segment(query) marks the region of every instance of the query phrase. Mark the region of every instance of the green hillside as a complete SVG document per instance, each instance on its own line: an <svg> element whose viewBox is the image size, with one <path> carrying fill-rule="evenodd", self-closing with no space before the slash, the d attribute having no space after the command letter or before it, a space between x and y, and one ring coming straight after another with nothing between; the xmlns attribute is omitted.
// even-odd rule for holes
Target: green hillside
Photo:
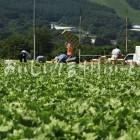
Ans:
<svg viewBox="0 0 140 140"><path fill-rule="evenodd" d="M128 5L132 5L130 6L133 7L135 9L140 10L140 0L128 0L126 1L130 4Z"/></svg>
<svg viewBox="0 0 140 140"><path fill-rule="evenodd" d="M79 16L82 15L82 26L81 24L82 29L98 36L101 36L114 39L117 38L119 32L121 32L124 26L124 22L117 14L112 8L101 5L93 2L93 3L87 0L40 0L36 1L36 25L39 26L49 26L50 21L51 22L56 22L59 24L71 25L77 27L79 27ZM22 33L32 26L33 5L33 1L25 0L12 0L6 1L0 0L1 7L0 10L0 39L14 33L14 32L18 32Z"/></svg>
<svg viewBox="0 0 140 140"><path fill-rule="evenodd" d="M133 9L127 2L126 0L90 0L91 2L95 2L99 4L107 6L114 9L117 13L119 16L124 18L127 14L128 11L128 16L130 20L133 24L140 24L140 10Z"/></svg>

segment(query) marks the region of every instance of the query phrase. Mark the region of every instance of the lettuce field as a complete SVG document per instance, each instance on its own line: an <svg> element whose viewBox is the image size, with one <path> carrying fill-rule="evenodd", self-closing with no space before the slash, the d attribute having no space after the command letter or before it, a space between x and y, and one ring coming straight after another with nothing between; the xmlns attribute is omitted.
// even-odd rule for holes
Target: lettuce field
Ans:
<svg viewBox="0 0 140 140"><path fill-rule="evenodd" d="M138 140L140 137L140 69L139 67L104 65L67 64L7 64L2 63L0 66L0 139L9 140L27 139L40 140L105 140L112 140L116 139L123 140Z"/></svg>

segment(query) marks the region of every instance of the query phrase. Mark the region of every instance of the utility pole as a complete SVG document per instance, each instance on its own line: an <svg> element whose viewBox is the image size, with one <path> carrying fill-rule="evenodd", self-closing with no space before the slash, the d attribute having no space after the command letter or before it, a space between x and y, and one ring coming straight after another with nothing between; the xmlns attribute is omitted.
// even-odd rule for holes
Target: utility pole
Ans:
<svg viewBox="0 0 140 140"><path fill-rule="evenodd" d="M33 51L34 55L33 57L35 61L36 57L36 2L37 1L33 0L33 46L34 50L33 48L34 52Z"/></svg>
<svg viewBox="0 0 140 140"><path fill-rule="evenodd" d="M126 28L125 31L126 29L125 33L126 31L125 35L126 34L125 40L126 44L125 42L126 48L125 46L126 50L126 54L128 51L128 8L126 11L125 23L126 25L125 24Z"/></svg>
<svg viewBox="0 0 140 140"><path fill-rule="evenodd" d="M127 25L128 27L128 17L126 15L126 54L128 51L128 30Z"/></svg>
<svg viewBox="0 0 140 140"><path fill-rule="evenodd" d="M80 12L79 25L79 64L80 62L81 56L80 58L81 54L81 50L80 48L81 40L81 28L82 18L81 14L81 10L80 8Z"/></svg>

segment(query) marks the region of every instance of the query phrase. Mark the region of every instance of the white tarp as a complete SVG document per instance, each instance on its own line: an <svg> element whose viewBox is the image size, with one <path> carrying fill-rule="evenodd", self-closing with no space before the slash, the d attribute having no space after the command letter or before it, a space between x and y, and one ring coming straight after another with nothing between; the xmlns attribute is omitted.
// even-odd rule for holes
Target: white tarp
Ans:
<svg viewBox="0 0 140 140"><path fill-rule="evenodd" d="M138 56L140 56L140 46L136 46L135 50L135 54Z"/></svg>

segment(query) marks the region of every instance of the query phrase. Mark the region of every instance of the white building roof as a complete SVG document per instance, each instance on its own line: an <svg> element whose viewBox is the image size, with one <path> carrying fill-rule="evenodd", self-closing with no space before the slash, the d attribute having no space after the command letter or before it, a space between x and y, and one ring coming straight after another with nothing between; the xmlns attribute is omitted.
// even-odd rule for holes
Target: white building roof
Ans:
<svg viewBox="0 0 140 140"><path fill-rule="evenodd" d="M135 29L140 29L140 25L133 25L132 28Z"/></svg>

